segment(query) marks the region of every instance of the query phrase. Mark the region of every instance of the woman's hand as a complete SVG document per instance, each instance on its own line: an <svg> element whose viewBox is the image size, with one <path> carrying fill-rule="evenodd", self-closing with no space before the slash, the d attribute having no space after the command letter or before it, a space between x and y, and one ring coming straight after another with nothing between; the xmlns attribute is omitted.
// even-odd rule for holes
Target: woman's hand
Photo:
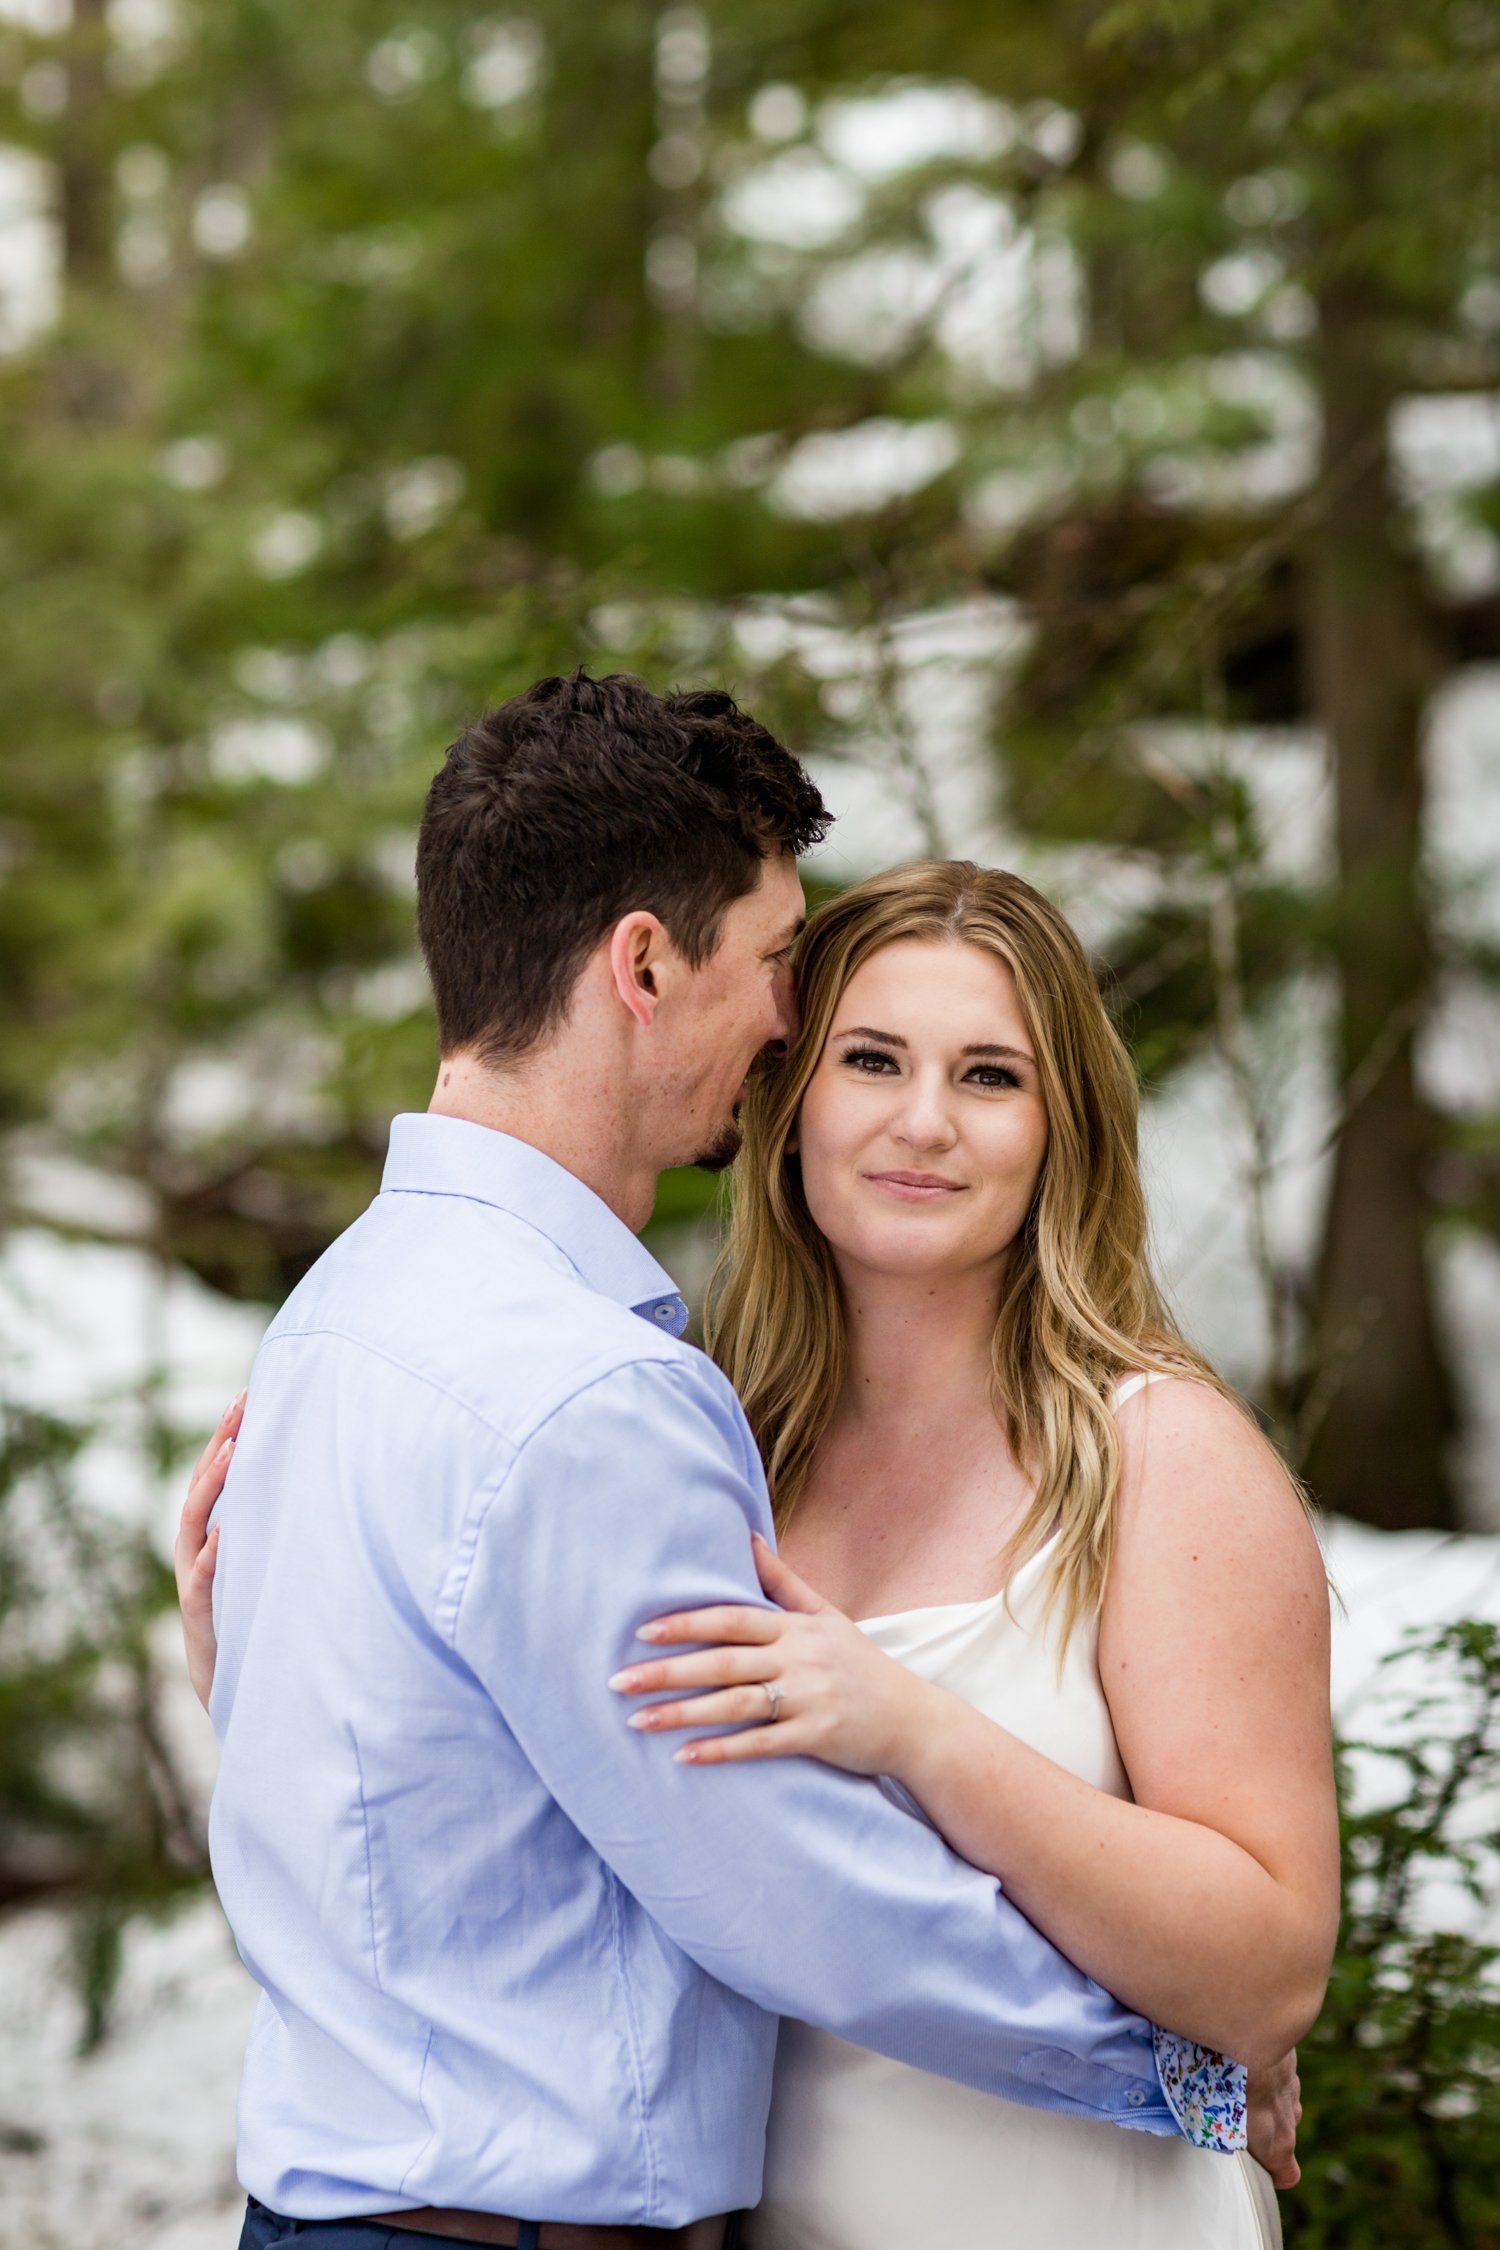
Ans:
<svg viewBox="0 0 1500 2250"><path fill-rule="evenodd" d="M666 1616L642 1626L639 1638L654 1642L714 1643L693 1653L629 1666L609 1682L621 1695L709 1690L638 1709L627 1723L643 1732L750 1724L747 1731L696 1740L675 1752L678 1762L706 1765L803 1754L860 1774L898 1774L924 1699L925 1684L877 1648L855 1623L819 1596L756 1535L753 1548L762 1585L779 1610L723 1605ZM776 1723L771 1724L773 1702L766 1687L776 1688Z"/></svg>
<svg viewBox="0 0 1500 2250"><path fill-rule="evenodd" d="M218 1546L219 1530L208 1533L208 1518L223 1489L242 1420L246 1394L243 1390L225 1413L200 1456L191 1477L174 1545L174 1565L189 1673L196 1695L207 1710L215 1669L217 1647L212 1614L212 1586Z"/></svg>

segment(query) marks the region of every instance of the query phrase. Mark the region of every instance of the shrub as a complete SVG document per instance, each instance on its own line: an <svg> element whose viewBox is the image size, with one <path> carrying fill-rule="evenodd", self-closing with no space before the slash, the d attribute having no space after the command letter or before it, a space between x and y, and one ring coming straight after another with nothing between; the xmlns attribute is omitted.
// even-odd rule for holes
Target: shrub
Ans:
<svg viewBox="0 0 1500 2250"><path fill-rule="evenodd" d="M1282 2201L1289 2250L1500 2250L1500 1948L1483 1941L1484 1915L1496 1906L1500 1849L1500 1627L1469 1620L1409 1639L1384 1662L1393 1672L1381 1707L1392 1728L1387 1741L1344 1743L1339 1754L1343 1825L1343 1924L1325 2010L1300 2052L1305 2115L1298 2144L1303 2183ZM1392 1802L1369 1783L1382 1766L1401 1784ZM1376 1809L1352 1810L1351 1777L1361 1764L1359 1799Z"/></svg>

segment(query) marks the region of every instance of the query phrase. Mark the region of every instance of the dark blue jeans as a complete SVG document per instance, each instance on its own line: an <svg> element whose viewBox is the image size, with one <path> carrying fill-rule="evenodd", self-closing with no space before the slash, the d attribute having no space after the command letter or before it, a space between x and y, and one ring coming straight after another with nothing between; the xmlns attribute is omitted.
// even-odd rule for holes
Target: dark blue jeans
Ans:
<svg viewBox="0 0 1500 2250"><path fill-rule="evenodd" d="M267 2209L253 2198L249 2198L238 2250L279 2250L282 2245L296 2245L298 2250L423 2250L423 2246L451 2244L454 2250L473 2250L455 2239L394 2229L366 2220L305 2221L284 2217ZM724 2250L733 2250L739 2233L738 2213L731 2219ZM517 2250L537 2250L528 2227L523 2227Z"/></svg>
<svg viewBox="0 0 1500 2250"><path fill-rule="evenodd" d="M441 2250L444 2244L452 2244L452 2250L473 2250L473 2246L451 2238L389 2228L377 2222L355 2219L324 2221L299 2220L276 2214L250 2197L248 2202L238 2250L279 2250L282 2245L296 2246L296 2250L423 2250L426 2245ZM518 2250L530 2250L523 2238Z"/></svg>

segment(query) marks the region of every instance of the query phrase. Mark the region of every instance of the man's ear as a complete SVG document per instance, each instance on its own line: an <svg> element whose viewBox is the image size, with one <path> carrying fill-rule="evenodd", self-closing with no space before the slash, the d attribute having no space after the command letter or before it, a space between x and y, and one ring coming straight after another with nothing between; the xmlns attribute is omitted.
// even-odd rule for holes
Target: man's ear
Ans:
<svg viewBox="0 0 1500 2250"><path fill-rule="evenodd" d="M665 928L656 916L642 909L623 917L614 927L609 942L609 966L614 989L621 1003L643 1028L650 1028L660 1002L660 970L671 947Z"/></svg>

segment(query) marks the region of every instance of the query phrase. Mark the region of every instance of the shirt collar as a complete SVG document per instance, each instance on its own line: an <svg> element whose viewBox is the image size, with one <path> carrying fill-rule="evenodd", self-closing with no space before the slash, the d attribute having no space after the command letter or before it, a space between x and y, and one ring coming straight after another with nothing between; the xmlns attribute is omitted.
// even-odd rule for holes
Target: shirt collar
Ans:
<svg viewBox="0 0 1500 2250"><path fill-rule="evenodd" d="M513 1214L551 1241L590 1288L629 1308L672 1335L681 1335L687 1323L687 1308L671 1279L639 1240L589 1187L549 1156L513 1136L467 1120L433 1114L401 1114L393 1120L381 1192L442 1194L483 1202Z"/></svg>

